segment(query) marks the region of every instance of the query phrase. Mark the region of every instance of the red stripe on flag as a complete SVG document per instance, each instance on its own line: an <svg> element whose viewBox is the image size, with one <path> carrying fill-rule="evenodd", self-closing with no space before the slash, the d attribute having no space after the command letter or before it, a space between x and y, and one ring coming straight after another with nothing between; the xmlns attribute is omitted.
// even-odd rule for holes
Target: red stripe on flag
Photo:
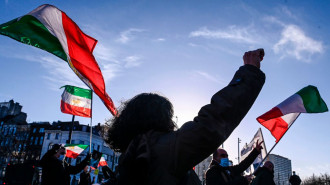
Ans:
<svg viewBox="0 0 330 185"><path fill-rule="evenodd" d="M276 142L278 142L288 128L288 123L281 118L284 115L278 107L274 107L274 108L262 115L257 118L257 121L269 130L274 137L276 138Z"/></svg>
<svg viewBox="0 0 330 185"><path fill-rule="evenodd" d="M111 99L105 90L105 86L103 76L99 67L92 53L97 41L93 38L89 36L82 32L78 26L62 11L62 18L63 26L67 39L67 41L71 62L75 69L91 83L94 91L102 100L105 105L113 115L117 115L117 111Z"/></svg>
<svg viewBox="0 0 330 185"><path fill-rule="evenodd" d="M280 117L272 119L271 119L267 121L262 122L261 124L268 129L271 133L276 139L276 141L277 143L280 139L288 129L288 123L285 121Z"/></svg>
<svg viewBox="0 0 330 185"><path fill-rule="evenodd" d="M100 161L98 165L99 166L107 166L107 161Z"/></svg>
<svg viewBox="0 0 330 185"><path fill-rule="evenodd" d="M66 157L70 158L74 158L74 159L78 157L79 154L72 152L74 151L68 150L67 149Z"/></svg>
<svg viewBox="0 0 330 185"><path fill-rule="evenodd" d="M277 107L272 108L270 111L269 111L262 115L257 118L257 120L260 124L261 123L268 120L279 117L283 116L283 114L279 108Z"/></svg>
<svg viewBox="0 0 330 185"><path fill-rule="evenodd" d="M62 99L61 102L61 111L64 113L85 117L91 117L91 109L86 108L82 107L75 106L65 103Z"/></svg>

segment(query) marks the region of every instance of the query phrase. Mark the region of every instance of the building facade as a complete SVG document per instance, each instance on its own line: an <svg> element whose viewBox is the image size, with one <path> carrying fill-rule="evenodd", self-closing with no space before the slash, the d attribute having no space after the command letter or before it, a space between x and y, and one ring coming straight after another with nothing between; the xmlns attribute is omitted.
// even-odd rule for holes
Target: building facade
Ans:
<svg viewBox="0 0 330 185"><path fill-rule="evenodd" d="M206 172L209 167L210 164L212 160L212 156L209 156L197 165L195 167L195 171L199 178L203 185L204 183L205 185L205 176Z"/></svg>
<svg viewBox="0 0 330 185"><path fill-rule="evenodd" d="M269 154L267 160L271 161L274 165L274 181L276 184L277 185L289 185L289 179L292 172L291 160L282 156L274 154Z"/></svg>

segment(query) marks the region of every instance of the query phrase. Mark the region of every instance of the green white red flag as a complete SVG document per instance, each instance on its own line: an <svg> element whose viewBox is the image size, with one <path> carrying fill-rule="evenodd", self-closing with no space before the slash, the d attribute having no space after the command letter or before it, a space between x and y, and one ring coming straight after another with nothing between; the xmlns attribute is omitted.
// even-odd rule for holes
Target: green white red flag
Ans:
<svg viewBox="0 0 330 185"><path fill-rule="evenodd" d="M66 157L70 158L74 158L74 159L78 157L78 155L84 151L88 146L89 145L75 144L67 144L63 147L65 147L67 151L66 156Z"/></svg>
<svg viewBox="0 0 330 185"><path fill-rule="evenodd" d="M65 13L54 6L46 4L40 6L29 13L6 23L0 25L0 34L10 37L18 41L47 51L66 61L77 76L91 89L99 96L105 105L114 116L118 113L110 97L106 92L103 76L99 67L92 53L97 42L95 39L83 33L76 23L69 18Z"/></svg>
<svg viewBox="0 0 330 185"><path fill-rule="evenodd" d="M108 165L106 160L105 159L104 154L102 154L102 155L99 162L98 166L107 166Z"/></svg>
<svg viewBox="0 0 330 185"><path fill-rule="evenodd" d="M61 105L61 111L64 113L85 117L91 117L92 113L91 104L92 91L90 90L68 85L64 86L63 87L65 88L62 94Z"/></svg>
<svg viewBox="0 0 330 185"><path fill-rule="evenodd" d="M267 128L276 139L276 142L278 142L291 125L301 113L320 113L328 111L327 105L326 104L321 97L317 88L314 86L309 85L296 93L269 111L257 118L258 122Z"/></svg>

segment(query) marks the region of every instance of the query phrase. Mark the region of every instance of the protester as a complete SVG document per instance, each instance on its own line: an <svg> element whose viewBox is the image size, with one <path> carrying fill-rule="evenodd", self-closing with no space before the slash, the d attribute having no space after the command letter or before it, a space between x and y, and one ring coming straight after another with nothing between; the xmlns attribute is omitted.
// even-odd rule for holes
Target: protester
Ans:
<svg viewBox="0 0 330 185"><path fill-rule="evenodd" d="M94 182L94 178L93 180L93 181L92 181L90 173L90 167L88 166L86 166L83 171L84 172L80 173L80 176L79 185L92 185Z"/></svg>
<svg viewBox="0 0 330 185"><path fill-rule="evenodd" d="M297 175L296 175L295 171L293 171L293 175L291 175L289 181L291 185L300 185L301 184L301 180L299 176Z"/></svg>
<svg viewBox="0 0 330 185"><path fill-rule="evenodd" d="M263 166L258 168L256 172L254 173L255 177L252 182L251 185L275 185L274 178L274 166L272 162L270 161L266 161Z"/></svg>
<svg viewBox="0 0 330 185"><path fill-rule="evenodd" d="M166 98L157 94L151 93L142 93L123 103L119 110L118 115L108 122L108 129L106 137L106 141L112 149L122 153L123 157L119 162L119 169L118 184L123 185L139 184L158 185L163 184L170 185L179 184L183 181L188 182L192 181L186 179L189 170L211 154L225 141L247 113L253 104L259 93L265 81L265 75L260 69L260 63L264 55L263 48L258 50L246 52L243 57L244 64L236 73L230 84L215 94L211 99L211 103L201 108L196 118L192 121L186 123L180 128L176 130L176 125L173 121L173 108L171 102Z"/></svg>
<svg viewBox="0 0 330 185"><path fill-rule="evenodd" d="M105 180L103 180L105 181L101 183L102 185L105 184L116 184L117 180L116 182L116 174L107 166L102 166L102 172Z"/></svg>
<svg viewBox="0 0 330 185"><path fill-rule="evenodd" d="M89 164L90 159L90 155L88 154L84 160L79 164L75 166L72 166L65 161L66 149L62 146L58 144L54 144L52 148L46 152L46 153L42 158L40 163L42 168L42 180L41 184L44 185L69 185L70 183L70 174L76 174L83 170L85 166Z"/></svg>
<svg viewBox="0 0 330 185"><path fill-rule="evenodd" d="M237 165L231 166L230 165L227 152L223 149L220 148L216 150L213 154L213 159L211 163L209 168L206 173L206 185L248 185L252 177L248 176L245 177L241 175L253 162L260 153L262 148L261 143L262 145L263 141L259 143L258 144L258 140L255 147L252 151L242 162Z"/></svg>

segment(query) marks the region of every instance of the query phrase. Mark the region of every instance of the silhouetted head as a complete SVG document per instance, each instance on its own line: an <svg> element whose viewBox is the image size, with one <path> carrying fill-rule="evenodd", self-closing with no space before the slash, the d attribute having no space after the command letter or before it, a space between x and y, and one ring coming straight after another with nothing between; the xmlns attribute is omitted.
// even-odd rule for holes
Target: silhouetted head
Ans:
<svg viewBox="0 0 330 185"><path fill-rule="evenodd" d="M274 166L272 162L270 161L266 161L263 166L264 167L268 169L269 171L273 172L274 170Z"/></svg>
<svg viewBox="0 0 330 185"><path fill-rule="evenodd" d="M214 160L219 163L220 163L221 159L224 158L228 158L228 154L227 154L226 150L222 149L223 148L218 148L213 154L213 160Z"/></svg>
<svg viewBox="0 0 330 185"><path fill-rule="evenodd" d="M176 128L176 124L172 121L173 113L173 107L170 101L166 98L157 94L153 93L143 93L138 95L127 101L123 102L119 109L118 116L108 121L107 122L107 131L105 134L105 139L112 149L119 152L124 152L131 141L135 137L140 134L145 133L150 130L153 130L163 132L168 132L172 131Z"/></svg>

